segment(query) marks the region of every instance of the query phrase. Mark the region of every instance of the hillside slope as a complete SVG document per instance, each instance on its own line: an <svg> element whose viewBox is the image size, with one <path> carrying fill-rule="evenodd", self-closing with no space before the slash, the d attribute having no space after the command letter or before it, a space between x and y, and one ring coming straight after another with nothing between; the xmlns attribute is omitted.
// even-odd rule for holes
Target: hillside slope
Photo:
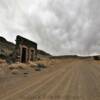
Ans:
<svg viewBox="0 0 100 100"><path fill-rule="evenodd" d="M6 40L5 38L1 37L0 38L0 55L2 55L7 56L11 54L15 48L15 44L12 43Z"/></svg>

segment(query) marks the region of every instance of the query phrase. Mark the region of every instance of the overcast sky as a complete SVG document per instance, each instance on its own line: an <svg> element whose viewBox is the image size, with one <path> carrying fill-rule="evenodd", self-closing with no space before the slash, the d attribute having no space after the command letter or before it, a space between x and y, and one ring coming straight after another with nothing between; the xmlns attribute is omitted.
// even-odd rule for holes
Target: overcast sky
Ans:
<svg viewBox="0 0 100 100"><path fill-rule="evenodd" d="M6 39L10 41L15 42L16 35L20 35L32 40L38 43L38 48L42 49L55 55L75 54L85 55L92 54L100 54L100 0L0 0L0 35L5 37Z"/></svg>

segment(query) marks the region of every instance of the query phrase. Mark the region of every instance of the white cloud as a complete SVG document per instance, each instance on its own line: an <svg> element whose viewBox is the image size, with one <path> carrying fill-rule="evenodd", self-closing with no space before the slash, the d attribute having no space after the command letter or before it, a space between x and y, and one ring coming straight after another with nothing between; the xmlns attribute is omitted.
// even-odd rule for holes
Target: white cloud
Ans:
<svg viewBox="0 0 100 100"><path fill-rule="evenodd" d="M92 54L99 53L99 49L100 49L99 45L100 39L99 41L100 36L99 34L100 30L99 25L100 27L100 19L99 21L100 13L100 8L99 6L100 2L97 0L93 1L93 0L66 0L0 0L0 31L2 36L6 37L9 41L14 41L17 34L19 34L35 41L39 44L39 48L41 48L53 54L83 54L88 54L88 53Z"/></svg>

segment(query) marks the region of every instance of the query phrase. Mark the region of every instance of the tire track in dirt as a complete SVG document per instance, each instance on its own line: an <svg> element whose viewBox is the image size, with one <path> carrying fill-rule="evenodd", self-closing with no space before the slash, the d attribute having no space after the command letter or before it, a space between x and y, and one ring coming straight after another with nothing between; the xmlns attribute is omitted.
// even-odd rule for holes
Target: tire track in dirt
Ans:
<svg viewBox="0 0 100 100"><path fill-rule="evenodd" d="M44 77L43 77L43 81L46 81L49 77L51 77L56 74L58 71L62 69L60 68L57 71L54 71L54 72ZM23 85L22 87L20 87L20 89L22 88L23 89L26 88L28 85L30 85L30 84L33 85L33 82L31 77L31 81L28 80L29 81L28 84L25 84L25 87L24 84ZM16 88L16 89L13 90L11 91L7 94L8 95L12 96L13 94L17 94L15 93L16 91L22 91ZM35 85L37 85L37 83L40 84L42 83L41 80L34 83ZM1 100L2 96L0 97ZM4 95L3 97L5 97ZM31 86L30 87L31 87ZM12 94L12 95L11 94ZM4 100L5 100L5 99Z"/></svg>
<svg viewBox="0 0 100 100"><path fill-rule="evenodd" d="M73 68L72 67L73 62L71 65L70 65L71 69L67 72L66 72L61 76L63 76L61 80L50 90L49 91L46 96L45 99L45 100L49 100L52 95L52 99L54 96L55 100L56 98L60 96L54 95L58 89L59 92L59 87L63 85L63 83L67 80L71 73ZM59 99L60 98L58 98L58 99Z"/></svg>
<svg viewBox="0 0 100 100"><path fill-rule="evenodd" d="M92 69L86 68L85 67L84 72L85 74L83 78L84 78L84 82L82 83L84 87L84 92L83 90L82 96L85 97L85 100L89 100L87 99L93 100L93 98L95 94L97 91L95 90L96 86L95 82L96 82L93 77L95 76L91 73L90 69L91 70ZM92 98L91 99L91 97L92 97ZM95 99L94 98L94 100L95 100Z"/></svg>
<svg viewBox="0 0 100 100"><path fill-rule="evenodd" d="M48 73L44 74L43 78L41 73L40 78L41 76L40 80L35 80L35 82L34 83L34 78L30 78L28 83L26 84L21 84L20 89L18 88L16 92L16 89L12 90L7 94L6 95L1 97L0 100L37 100L41 100L41 98L35 98L35 99L31 96L38 95L40 95L41 96L45 94L46 94L44 99L43 97L42 100L100 100L100 77L99 79L100 73L100 69L99 65L91 61L81 60L78 61L74 61L69 64L68 65L64 64L63 65L59 63L59 67L54 68L54 70L53 70ZM51 95L55 97L49 98ZM59 69L56 69L57 68ZM46 75L48 76L45 76Z"/></svg>
<svg viewBox="0 0 100 100"><path fill-rule="evenodd" d="M80 80L79 78L80 83L80 87L79 89L80 95L80 99L78 100L100 100L96 98L97 94L98 94L98 90L95 88L99 86L96 85L97 81L96 79L95 81L95 74L94 76L95 71L93 69L93 72L91 71L94 66L90 64L90 62L85 61L82 65L80 72L81 70L80 75Z"/></svg>
<svg viewBox="0 0 100 100"><path fill-rule="evenodd" d="M10 96L11 97L17 96L16 95L21 93L22 92L23 92L28 89L29 89L38 84L41 84L39 85L43 84L43 81L47 81L47 79L48 79L51 77L55 76L59 70L60 73L62 69L63 72L63 69L61 67L58 71L58 68L55 72L54 70L54 73L52 73L48 76L45 77L47 78L43 78L42 82L41 80L34 83L32 81L32 84L26 84L28 85L24 88L19 89L21 90L17 89L19 90L15 90L9 93L8 96L7 96L3 98L2 96L2 100L9 100ZM50 79L50 80L51 80L52 79ZM27 86L28 86L28 87L27 88ZM36 88L36 90L37 90L37 89ZM16 93L16 91L17 91L17 92ZM10 100L11 100L11 99L10 98Z"/></svg>
<svg viewBox="0 0 100 100"><path fill-rule="evenodd" d="M97 76L100 75L99 71L100 73L100 69L98 70L96 69L98 68L96 68L94 63L90 63L91 66L86 69L89 71L90 75L89 75L91 79L91 82L89 86L88 87L90 88L87 90L90 90L89 94L90 92L90 97L89 95L88 99L95 100L100 100L100 78ZM91 88L89 87L91 85ZM90 67L93 66L92 68ZM98 65L98 67L99 67L99 66ZM92 83L93 84L91 84L91 83Z"/></svg>
<svg viewBox="0 0 100 100"><path fill-rule="evenodd" d="M60 83L57 83L57 85L56 86L54 86L54 88L51 88L51 90L49 89L49 91L48 92L47 95L45 96L46 100L48 100L48 98L47 97L50 97L51 94L52 94L52 97L56 97L55 99L59 97L58 95L53 95L53 92L55 94L55 92L59 91L60 90L61 90L60 87L63 87L63 85L66 85L67 84L67 80L66 80L67 78L69 79L70 77L69 76L70 76L70 73L68 72L68 73L66 72L66 74L65 75L63 74L62 76L63 76L62 81L60 81ZM70 72L74 72L72 71L72 68ZM72 65L76 62L74 62L73 64L70 65ZM64 79L65 76L67 77ZM73 67L73 66L70 66L70 67ZM69 73L69 74L68 74ZM63 79L64 79L64 80ZM60 83L61 83L61 84ZM66 83L66 84L65 84ZM53 98L52 98L53 99ZM40 100L40 99L39 100ZM44 100L44 99L43 99Z"/></svg>
<svg viewBox="0 0 100 100"><path fill-rule="evenodd" d="M62 92L61 97L64 99L62 100L67 100L65 99L70 100L78 100L79 97L76 89L77 87L78 82L77 84L78 79L79 75L79 74L77 70L77 66L76 63L74 67L73 65L73 69L71 75L69 76L69 80L67 84L66 82L66 84L63 91Z"/></svg>
<svg viewBox="0 0 100 100"><path fill-rule="evenodd" d="M1 84L1 87L0 87L2 91L0 91L0 97L4 96L9 93L10 91L15 90L17 91L19 89L22 87L21 85L23 84L23 88L25 84L27 85L28 84L31 82L32 79L36 80L35 79L38 79L40 76L39 75L43 76L44 75L50 74L50 70L52 72L55 71L55 69L57 69L61 67L59 65L60 65L61 60L60 62L56 61L56 63L53 62L52 65L50 63L49 68L47 68L47 70L44 71L42 71L42 73L37 73L37 72L35 72L30 77L29 76L22 79L22 77L20 77L20 79L15 79L16 77L14 78L14 80L13 79L8 82L6 81L6 82L5 81L3 85ZM72 60L67 60L67 61L65 60L68 63L68 62L71 63L72 62ZM16 83L21 84L18 86L18 85L16 85ZM24 84L23 81L26 81ZM58 66L55 66L55 65L58 65ZM5 83L7 83L5 84ZM5 92L3 93L3 92ZM51 61L50 61L51 62ZM58 63L59 63L59 64ZM51 66L50 65L51 65ZM33 70L33 69L32 69ZM17 77L18 78L18 77ZM27 80L27 81L26 80ZM5 90L6 90L6 91ZM5 93L5 94L4 94Z"/></svg>
<svg viewBox="0 0 100 100"><path fill-rule="evenodd" d="M46 96L47 98L48 93L51 93L53 91L60 85L61 85L61 84L64 80L66 77L68 77L69 73L70 73L72 68L65 70L64 74L63 72L62 75L58 76L58 78L56 78L52 81L47 84L47 85L43 87L39 90L38 90L36 94L40 93L38 94L42 96L44 97L43 100L45 100ZM43 90L44 90L44 91L43 92ZM43 95L44 95L45 96L43 96ZM51 96L52 96L53 95L51 95ZM66 75L67 75L67 76L66 76ZM49 94L49 95L50 95L50 94Z"/></svg>
<svg viewBox="0 0 100 100"><path fill-rule="evenodd" d="M88 81L88 77L87 79L88 75L86 74L90 74L89 73L86 67L87 67L89 65L85 62L87 61L83 61L83 62L80 66L80 75L79 73L80 77L79 75L79 81L78 79L79 83L78 86L79 84L79 89L78 90L79 96L78 100L87 100L87 93L88 95L87 88L87 82L89 85ZM86 65L87 65L87 66L86 66Z"/></svg>
<svg viewBox="0 0 100 100"><path fill-rule="evenodd" d="M71 68L70 66L64 67L64 69L63 69L64 71L61 73L61 71L58 73L58 76L54 78L53 78L53 80L47 81L46 84L42 84L42 86L41 86L39 88L38 87L35 87L36 88L36 91L34 91L31 89L31 91L25 95L25 96L27 99L26 100L28 99L29 100L30 100L28 97L30 97L32 99L32 95L35 95L35 98L38 94L39 96L44 98L45 95L50 89L54 88L54 85L56 85L59 79L62 78L64 73L67 73L67 71L69 71ZM24 100L26 99L24 98ZM53 76L54 77L54 76ZM52 78L52 77L51 77ZM33 87L34 88L34 87ZM37 89L38 88L38 89ZM36 99L36 98L35 99Z"/></svg>

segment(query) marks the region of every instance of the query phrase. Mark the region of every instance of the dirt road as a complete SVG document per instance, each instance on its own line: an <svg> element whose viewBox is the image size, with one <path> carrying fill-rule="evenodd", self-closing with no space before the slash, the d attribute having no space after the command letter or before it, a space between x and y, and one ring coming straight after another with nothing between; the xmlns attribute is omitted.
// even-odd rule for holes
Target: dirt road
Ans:
<svg viewBox="0 0 100 100"><path fill-rule="evenodd" d="M0 100L100 100L100 62L98 62L91 60L78 60L80 59L73 60L69 60L65 59L67 60L54 61L50 68L45 69L44 71L39 72L35 72L31 75L27 77L20 78L17 79L12 82L9 81L8 84L4 84L1 86L0 93Z"/></svg>

